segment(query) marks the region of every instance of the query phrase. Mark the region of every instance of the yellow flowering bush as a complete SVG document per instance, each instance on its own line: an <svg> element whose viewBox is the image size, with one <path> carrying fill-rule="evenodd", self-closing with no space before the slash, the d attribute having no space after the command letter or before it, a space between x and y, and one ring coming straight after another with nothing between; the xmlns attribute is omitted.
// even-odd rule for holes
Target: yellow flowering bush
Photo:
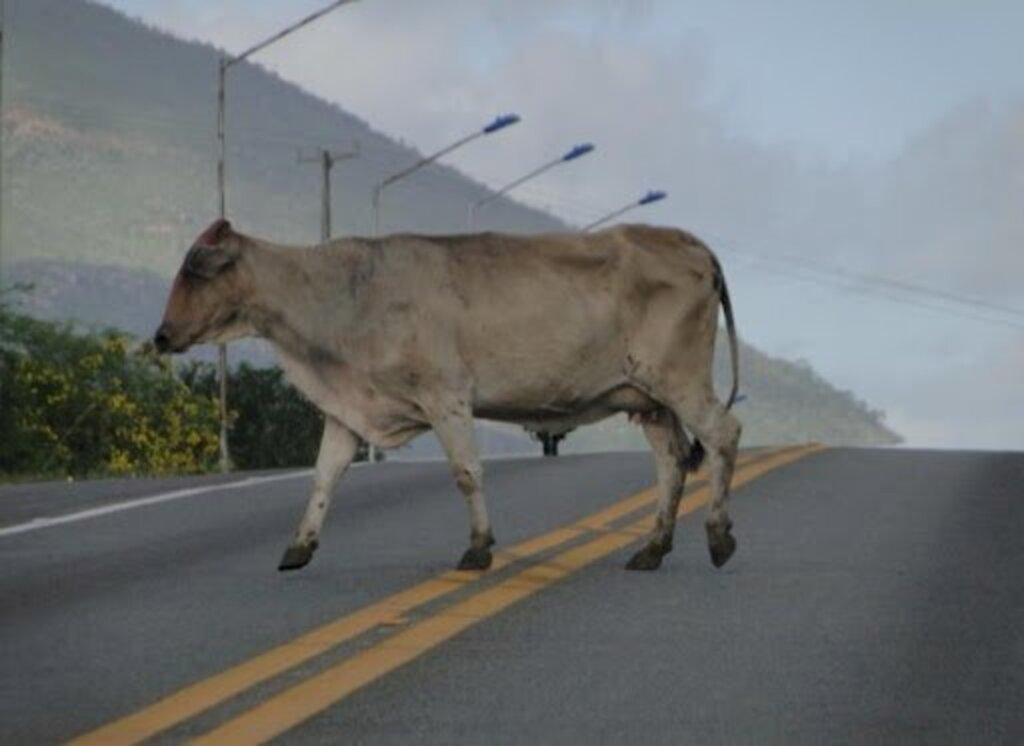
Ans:
<svg viewBox="0 0 1024 746"><path fill-rule="evenodd" d="M218 422L216 398L194 391L177 379L169 363L152 355L132 354L128 338L113 332L99 335L77 333L68 326L40 321L0 308L0 475L167 474L211 470L216 463Z"/></svg>

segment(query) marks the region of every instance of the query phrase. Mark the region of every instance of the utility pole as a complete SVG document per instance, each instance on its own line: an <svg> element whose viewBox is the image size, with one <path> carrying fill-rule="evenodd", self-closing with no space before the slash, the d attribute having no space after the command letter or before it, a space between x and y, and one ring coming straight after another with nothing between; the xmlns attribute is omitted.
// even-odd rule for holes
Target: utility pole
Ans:
<svg viewBox="0 0 1024 746"><path fill-rule="evenodd" d="M336 162L358 157L360 150L359 143L355 141L349 151L334 151L324 148L318 148L310 155L304 154L301 148L297 155L297 163L320 163L322 172L321 200L322 204L321 215L321 242L326 243L332 238L332 231L331 206L332 202L331 191L331 171ZM363 459L375 461L377 456L372 447L363 442L360 446L358 459Z"/></svg>
<svg viewBox="0 0 1024 746"><path fill-rule="evenodd" d="M306 155L299 151L297 158L298 163L321 163L322 177L321 198L322 202L321 219L321 241L326 242L331 239L332 231L331 206L331 171L336 162L358 157L359 153L359 143L354 143L352 149L347 151L334 151L324 148L317 148L313 155Z"/></svg>

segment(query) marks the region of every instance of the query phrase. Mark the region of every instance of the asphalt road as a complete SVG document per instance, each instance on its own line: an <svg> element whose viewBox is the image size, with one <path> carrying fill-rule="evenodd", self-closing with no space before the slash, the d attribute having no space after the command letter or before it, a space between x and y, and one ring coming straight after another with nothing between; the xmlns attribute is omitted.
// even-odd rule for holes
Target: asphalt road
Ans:
<svg viewBox="0 0 1024 746"><path fill-rule="evenodd" d="M1024 731L1024 454L835 449L813 452L748 452L731 507L740 550L725 568L715 571L708 560L698 506L705 491L694 479L672 554L655 574L624 571L650 509L651 459L642 453L495 461L485 471L492 518L502 553L489 574L451 572L469 534L465 510L444 465L391 463L353 469L338 488L320 551L306 570L281 575L274 568L307 499L308 474L283 473L180 480L24 485L0 488L0 743L49 743L91 733L97 743L131 742L145 736L167 744L209 735L209 742L412 743L1023 743Z"/></svg>

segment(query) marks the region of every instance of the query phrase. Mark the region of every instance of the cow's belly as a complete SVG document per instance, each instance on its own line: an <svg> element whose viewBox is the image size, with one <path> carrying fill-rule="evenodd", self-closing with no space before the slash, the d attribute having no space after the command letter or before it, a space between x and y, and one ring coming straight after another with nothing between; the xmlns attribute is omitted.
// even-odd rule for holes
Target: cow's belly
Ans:
<svg viewBox="0 0 1024 746"><path fill-rule="evenodd" d="M662 407L659 403L638 389L626 384L621 384L596 394L562 399L549 402L528 404L523 402L515 403L482 402L474 408L474 415L482 418L514 423L536 432L564 433L581 426L593 423L622 412L631 414L653 412Z"/></svg>

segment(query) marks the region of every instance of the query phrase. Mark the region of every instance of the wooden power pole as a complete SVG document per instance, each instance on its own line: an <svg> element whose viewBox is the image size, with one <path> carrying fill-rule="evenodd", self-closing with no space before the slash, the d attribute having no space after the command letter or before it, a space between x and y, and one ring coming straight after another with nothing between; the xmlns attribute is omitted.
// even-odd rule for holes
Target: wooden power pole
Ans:
<svg viewBox="0 0 1024 746"><path fill-rule="evenodd" d="M353 158L359 155L358 143L355 143L350 151L334 151L323 148L317 148L313 155L307 155L300 151L297 158L299 163L320 163L322 170L321 201L321 240L325 242L331 239L332 231L331 206L331 171L336 162Z"/></svg>

